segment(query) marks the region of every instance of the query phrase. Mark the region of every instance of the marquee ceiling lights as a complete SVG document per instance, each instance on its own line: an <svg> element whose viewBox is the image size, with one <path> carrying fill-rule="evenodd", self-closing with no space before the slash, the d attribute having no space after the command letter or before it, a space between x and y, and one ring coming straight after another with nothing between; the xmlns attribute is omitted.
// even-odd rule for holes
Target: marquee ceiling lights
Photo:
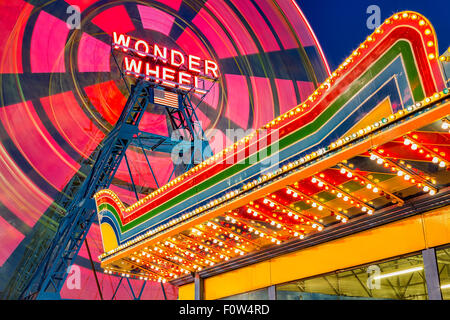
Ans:
<svg viewBox="0 0 450 320"><path fill-rule="evenodd" d="M273 245L279 245L294 239L303 239L309 234L326 230L329 220L324 224L319 222L320 217L310 213L310 209L319 214L324 211L328 211L327 216L333 216L336 221L345 223L351 220L353 216L345 213L350 207L357 208L361 214L373 215L376 211L375 207L365 202L353 192L348 191L340 184L333 184L328 181L327 173L320 172L303 181L299 181L292 185L280 190L283 198L276 193L266 195L246 206L243 211L231 211L190 229L190 236L183 233L153 245L152 249L134 255L134 260L124 259L143 272L140 274L123 272L119 269L106 268L104 272L110 272L127 277L132 277L164 282L181 277L192 271L198 271L246 254ZM398 164L384 155L383 147L381 146L369 152L376 165L392 171L395 176L400 171L410 175L406 181L420 187L431 195L436 188L432 184L433 179L424 173L416 174L417 170L404 162ZM362 184L363 190L368 190L380 197L389 196L388 200L400 206L403 200L378 183L368 179L359 169L349 167L349 162L339 164L335 172L345 177L347 182ZM333 206L320 201L315 198L321 191L334 195ZM315 185L318 191L308 196L299 187L307 182ZM345 210L336 206L338 200L351 205ZM306 211L298 208L299 203L303 203L309 207ZM413 134L407 134L402 139L412 138ZM405 148L411 148L411 144L401 144ZM423 143L419 145L416 151L423 147ZM144 273L149 267L152 272ZM411 142L419 143L414 138ZM428 162L433 163L432 157Z"/></svg>

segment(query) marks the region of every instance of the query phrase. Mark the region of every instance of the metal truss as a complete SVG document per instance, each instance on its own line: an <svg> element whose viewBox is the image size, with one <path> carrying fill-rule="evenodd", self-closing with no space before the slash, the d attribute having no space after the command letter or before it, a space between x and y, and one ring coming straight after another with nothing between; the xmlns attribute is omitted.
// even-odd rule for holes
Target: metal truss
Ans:
<svg viewBox="0 0 450 320"><path fill-rule="evenodd" d="M126 278L126 280L130 289L133 299L134 300L140 300L141 298L147 282L145 281L144 281L138 294L136 294L130 282L129 278ZM114 300L120 287L122 283L124 278L122 276L119 281L114 292L112 298L111 296L111 300ZM164 298L164 300L167 300L167 297L163 283L161 281L161 287Z"/></svg>
<svg viewBox="0 0 450 320"><path fill-rule="evenodd" d="M64 190L64 195L59 202L65 210L65 215L61 220L55 235L38 266L20 295L20 299L60 299L60 291L66 280L69 268L73 263L86 237L90 227L95 219L95 202L92 196L98 191L109 187L122 160L125 160L131 180L131 185L138 201L139 198L125 151L131 146L141 148L157 186L158 182L148 159L146 151L156 151L170 153L176 148L182 152L191 151L190 161L183 163L184 167L174 166L169 182L177 168L183 172L190 169L196 160L194 156L196 148L200 147L202 158L210 149L202 129L198 124L198 119L188 93L177 89L162 89L178 93L178 108L155 104L154 97L154 89L161 88L158 83L138 79L135 84L131 86L130 95L117 123L93 155L94 162L92 166L86 163L84 170L85 174L76 174L71 180ZM143 115L149 107L161 106L166 108L173 130L180 129L187 133L188 139L181 140L146 132L140 131L138 127ZM132 291L134 299L139 299L145 287L145 281L138 296ZM116 292L122 282L120 281Z"/></svg>

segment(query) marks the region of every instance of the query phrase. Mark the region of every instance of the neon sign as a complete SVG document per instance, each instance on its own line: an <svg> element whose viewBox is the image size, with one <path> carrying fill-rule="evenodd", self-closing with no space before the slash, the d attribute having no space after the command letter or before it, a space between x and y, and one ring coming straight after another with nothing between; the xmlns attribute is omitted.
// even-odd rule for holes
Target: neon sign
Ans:
<svg viewBox="0 0 450 320"><path fill-rule="evenodd" d="M144 40L137 39L132 39L130 36L113 32L113 45L114 49L119 50L127 54L123 60L125 74L144 78L160 84L167 87L177 88L188 91L192 90L197 93L203 94L208 92L199 86L199 79L215 80L219 75L219 69L216 62L193 55L186 55L177 50L168 48L157 44L151 44Z"/></svg>

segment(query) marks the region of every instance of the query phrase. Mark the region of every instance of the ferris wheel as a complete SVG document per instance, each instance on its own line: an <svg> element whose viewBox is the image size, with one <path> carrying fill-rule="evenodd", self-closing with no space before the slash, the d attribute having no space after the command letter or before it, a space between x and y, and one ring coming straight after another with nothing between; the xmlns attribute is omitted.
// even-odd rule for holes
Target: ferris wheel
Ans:
<svg viewBox="0 0 450 320"><path fill-rule="evenodd" d="M0 6L10 13L1 23L0 78L1 85L0 134L1 141L0 176L1 227L8 231L0 258L0 274L14 273L12 278L0 278L10 295L14 297L14 289L21 280L19 272L27 269L32 262L26 250L32 245L37 252L44 249L46 239L50 239L63 213L59 199L70 197L65 191L74 175L86 175L93 160L92 155L116 123L127 100L128 92L111 52L112 33L117 32L163 45L187 55L192 54L217 62L220 72L219 79L206 96L192 95L197 115L214 153L234 142L227 137L227 129L254 130L301 102L329 75L329 68L314 34L299 7L294 1L245 0L161 0L141 1L71 0L46 2L18 0L12 4L0 0ZM146 155L136 148L130 148L127 152L131 172L140 194L146 194L173 177L174 166L169 155L155 151ZM102 252L98 226L93 225L88 236L91 252L83 248L76 263L81 271L83 286L96 286L89 263L89 255L96 256ZM153 108L146 111L140 123L140 130L162 135L171 135L170 119L163 109ZM125 164L120 165L111 187L126 204L134 201L129 171ZM73 290L66 286L61 295L68 298L98 298L96 290ZM105 291L114 291L113 284L119 280L99 274L100 284ZM124 288L115 296L127 299L131 292ZM142 298L155 298L155 293L147 288ZM152 161L154 175L148 171L146 156ZM172 288L166 294L176 296L176 290Z"/></svg>

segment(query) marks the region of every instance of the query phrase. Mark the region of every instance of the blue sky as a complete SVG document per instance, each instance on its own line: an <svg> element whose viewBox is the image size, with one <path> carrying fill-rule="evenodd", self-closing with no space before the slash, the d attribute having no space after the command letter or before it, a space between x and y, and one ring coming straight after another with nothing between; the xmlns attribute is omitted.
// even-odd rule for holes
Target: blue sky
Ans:
<svg viewBox="0 0 450 320"><path fill-rule="evenodd" d="M380 8L381 18L381 23L397 11L411 10L422 14L429 19L434 27L437 34L440 55L450 46L450 31L449 4L448 0L392 0L388 1L364 0L296 0L305 14L315 33L320 43L329 63L331 70L336 69L351 53L373 30L369 30L365 24L370 15L366 13L367 9L370 5L376 5Z"/></svg>

